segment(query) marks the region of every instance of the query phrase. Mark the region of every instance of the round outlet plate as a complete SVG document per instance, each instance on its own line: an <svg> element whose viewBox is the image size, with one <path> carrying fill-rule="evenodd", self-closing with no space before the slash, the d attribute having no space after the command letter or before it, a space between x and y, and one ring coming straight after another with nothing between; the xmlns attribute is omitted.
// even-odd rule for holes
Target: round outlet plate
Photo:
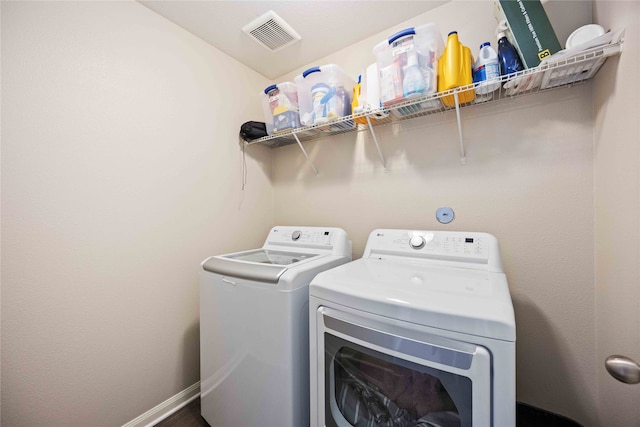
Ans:
<svg viewBox="0 0 640 427"><path fill-rule="evenodd" d="M436 213L436 217L439 222L443 224L447 224L454 220L454 212L451 208L447 207L442 207L437 209Z"/></svg>

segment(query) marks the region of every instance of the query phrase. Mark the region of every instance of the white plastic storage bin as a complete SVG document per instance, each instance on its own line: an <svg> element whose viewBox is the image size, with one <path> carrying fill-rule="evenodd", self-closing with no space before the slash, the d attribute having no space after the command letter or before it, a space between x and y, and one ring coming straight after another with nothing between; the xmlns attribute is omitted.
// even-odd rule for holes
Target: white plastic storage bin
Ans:
<svg viewBox="0 0 640 427"><path fill-rule="evenodd" d="M263 107L267 132L270 136L275 133L300 127L298 97L296 85L290 82L285 82L268 86L262 95L263 101Z"/></svg>
<svg viewBox="0 0 640 427"><path fill-rule="evenodd" d="M319 125L338 118L351 115L352 92L356 82L336 65L330 64L318 67L310 68L294 78L298 91L298 96L300 108L300 119L302 124L306 126ZM351 128L355 126L353 120L332 124L330 131L338 128Z"/></svg>
<svg viewBox="0 0 640 427"><path fill-rule="evenodd" d="M397 33L376 45L373 50L375 56L379 74L380 96L381 101L385 107L415 98L437 93L437 62L444 48L443 40L437 25L433 23L428 23L421 26L408 28ZM421 103L428 107L440 107L438 99L433 103Z"/></svg>

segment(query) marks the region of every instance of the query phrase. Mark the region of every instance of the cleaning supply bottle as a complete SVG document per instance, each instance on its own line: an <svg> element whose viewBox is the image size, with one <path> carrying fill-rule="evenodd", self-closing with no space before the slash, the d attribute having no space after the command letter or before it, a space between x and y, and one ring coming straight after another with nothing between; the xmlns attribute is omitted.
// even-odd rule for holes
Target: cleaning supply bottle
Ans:
<svg viewBox="0 0 640 427"><path fill-rule="evenodd" d="M438 62L438 91L440 92L452 89L458 87L472 84L472 70L473 58L470 49L459 41L457 32L453 31L449 33L446 45L443 53ZM458 93L459 104L470 102L475 99L475 91L471 88ZM455 100L454 95L442 96L442 101L445 106L455 106Z"/></svg>
<svg viewBox="0 0 640 427"><path fill-rule="evenodd" d="M335 96L335 89L325 83L317 83L311 87L312 105L312 110L309 114L311 118L305 118L305 122L311 122L312 124L316 124L324 122L329 118L331 109L334 103L330 104L331 99Z"/></svg>
<svg viewBox="0 0 640 427"><path fill-rule="evenodd" d="M492 92L496 90L500 85L499 79L500 75L500 70L498 56L495 50L491 47L490 42L485 42L480 47L479 53L473 68L473 83L479 83L475 89L477 97L476 102L481 101L486 101L492 99Z"/></svg>
<svg viewBox="0 0 640 427"><path fill-rule="evenodd" d="M497 36L498 40L498 58L500 66L500 72L502 76L524 70L524 67L514 46L508 40L504 31L500 31Z"/></svg>
<svg viewBox="0 0 640 427"><path fill-rule="evenodd" d="M426 89L424 76L419 66L418 56L416 52L408 53L407 64L403 69L403 97L406 98L419 95L424 94Z"/></svg>
<svg viewBox="0 0 640 427"><path fill-rule="evenodd" d="M362 91L362 75L358 75L358 80L356 84L353 88L353 93L351 107L351 115L360 114L364 112L365 102L366 97L364 95ZM367 124L366 117L359 117L354 119L355 122L361 124Z"/></svg>

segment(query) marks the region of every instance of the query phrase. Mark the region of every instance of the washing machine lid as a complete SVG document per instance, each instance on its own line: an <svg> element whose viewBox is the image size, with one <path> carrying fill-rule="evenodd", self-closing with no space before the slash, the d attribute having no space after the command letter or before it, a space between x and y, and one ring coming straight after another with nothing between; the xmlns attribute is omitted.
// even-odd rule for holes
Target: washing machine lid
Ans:
<svg viewBox="0 0 640 427"><path fill-rule="evenodd" d="M417 324L457 332L508 341L515 341L515 320L512 303L505 274L480 270L433 265L411 260L396 260L368 258L355 261L317 275L310 285L310 295L326 301L370 313Z"/></svg>
<svg viewBox="0 0 640 427"><path fill-rule="evenodd" d="M203 262L202 266L205 271L233 277L264 282L277 283L280 277L287 269L320 257L325 255L314 253L297 251L295 252L261 249L257 249L235 253L211 257Z"/></svg>
<svg viewBox="0 0 640 427"><path fill-rule="evenodd" d="M222 256L222 258L239 261L245 261L263 264L279 265L283 266L310 259L319 255L314 253L292 252L274 250L256 249L256 250L237 253Z"/></svg>

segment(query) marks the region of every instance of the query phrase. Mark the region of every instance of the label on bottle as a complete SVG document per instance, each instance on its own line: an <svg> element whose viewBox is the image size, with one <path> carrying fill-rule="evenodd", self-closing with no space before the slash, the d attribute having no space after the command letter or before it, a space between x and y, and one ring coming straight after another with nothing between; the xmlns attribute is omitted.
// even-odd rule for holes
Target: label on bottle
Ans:
<svg viewBox="0 0 640 427"><path fill-rule="evenodd" d="M478 67L473 69L473 82L475 83L486 80L489 80L500 77L499 63L486 63L488 64L483 64Z"/></svg>
<svg viewBox="0 0 640 427"><path fill-rule="evenodd" d="M425 91L425 84L424 77L422 73L417 65L413 65L405 69L403 81L403 96L406 98L413 95L419 94L423 94Z"/></svg>

